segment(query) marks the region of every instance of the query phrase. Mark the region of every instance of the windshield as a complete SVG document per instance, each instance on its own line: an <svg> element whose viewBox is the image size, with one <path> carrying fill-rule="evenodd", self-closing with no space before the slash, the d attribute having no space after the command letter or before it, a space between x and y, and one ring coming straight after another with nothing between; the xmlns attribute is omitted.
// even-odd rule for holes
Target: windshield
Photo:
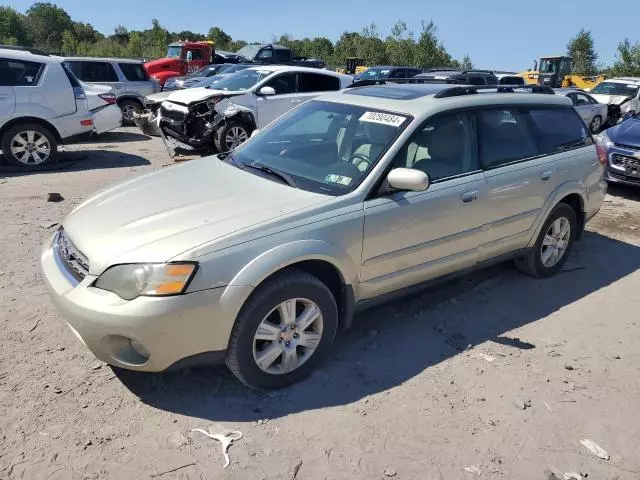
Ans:
<svg viewBox="0 0 640 480"><path fill-rule="evenodd" d="M262 46L263 45L257 44L253 44L251 45L247 45L236 52L236 54L246 58L250 60L253 60L255 56Z"/></svg>
<svg viewBox="0 0 640 480"><path fill-rule="evenodd" d="M231 153L230 160L242 169L243 164L268 168L290 177L298 188L331 195L342 195L351 191L364 179L381 157L410 122L411 116L387 113L364 107L313 100L283 116L254 138L243 144Z"/></svg>
<svg viewBox="0 0 640 480"><path fill-rule="evenodd" d="M370 68L363 72L357 76L357 80L375 80L380 79L387 78L390 72L390 68Z"/></svg>
<svg viewBox="0 0 640 480"><path fill-rule="evenodd" d="M559 66L560 62L560 59L542 59L540 62L539 73L558 73Z"/></svg>
<svg viewBox="0 0 640 480"><path fill-rule="evenodd" d="M254 86L254 85L273 72L269 70L242 70L216 82L207 88L213 88L228 91L237 91L246 90Z"/></svg>
<svg viewBox="0 0 640 480"><path fill-rule="evenodd" d="M169 58L180 58L181 56L182 47L180 45L176 46L169 46L168 49L166 57Z"/></svg>
<svg viewBox="0 0 640 480"><path fill-rule="evenodd" d="M214 75L218 72L219 72L223 65L208 65L188 75L190 77L205 77L209 76Z"/></svg>
<svg viewBox="0 0 640 480"><path fill-rule="evenodd" d="M606 95L617 96L632 97L636 95L640 87L640 86L631 84L620 83L610 82L602 82L599 84L590 91L591 94L601 94Z"/></svg>

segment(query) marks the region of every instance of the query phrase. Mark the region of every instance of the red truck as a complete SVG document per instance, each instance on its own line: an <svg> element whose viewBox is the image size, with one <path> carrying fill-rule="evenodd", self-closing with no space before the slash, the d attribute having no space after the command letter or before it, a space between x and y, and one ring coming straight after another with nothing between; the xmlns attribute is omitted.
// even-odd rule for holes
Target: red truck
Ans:
<svg viewBox="0 0 640 480"><path fill-rule="evenodd" d="M215 53L214 42L210 41L198 41L196 42L187 41L183 42L176 42L169 45L166 58L151 61L143 64L149 76L155 79L163 86L166 80L173 77L185 76L200 69L205 66L211 63Z"/></svg>

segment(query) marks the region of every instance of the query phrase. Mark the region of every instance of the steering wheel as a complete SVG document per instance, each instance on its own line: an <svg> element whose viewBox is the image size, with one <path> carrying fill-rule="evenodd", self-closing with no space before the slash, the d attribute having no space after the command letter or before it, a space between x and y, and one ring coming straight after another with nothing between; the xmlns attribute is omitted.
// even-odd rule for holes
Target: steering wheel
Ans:
<svg viewBox="0 0 640 480"><path fill-rule="evenodd" d="M353 165L358 169L360 173L365 172L369 168L370 162L369 157L361 153L357 153L352 156L351 163Z"/></svg>

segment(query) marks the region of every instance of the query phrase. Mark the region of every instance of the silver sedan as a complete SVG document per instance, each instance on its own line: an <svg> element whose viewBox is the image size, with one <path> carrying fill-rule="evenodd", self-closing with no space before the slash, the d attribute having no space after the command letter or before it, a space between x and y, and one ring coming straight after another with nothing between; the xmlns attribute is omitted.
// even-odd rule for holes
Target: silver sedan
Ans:
<svg viewBox="0 0 640 480"><path fill-rule="evenodd" d="M556 94L565 96L571 99L575 109L593 133L598 133L607 120L608 114L608 106L597 102L593 97L581 90L565 88L555 89Z"/></svg>

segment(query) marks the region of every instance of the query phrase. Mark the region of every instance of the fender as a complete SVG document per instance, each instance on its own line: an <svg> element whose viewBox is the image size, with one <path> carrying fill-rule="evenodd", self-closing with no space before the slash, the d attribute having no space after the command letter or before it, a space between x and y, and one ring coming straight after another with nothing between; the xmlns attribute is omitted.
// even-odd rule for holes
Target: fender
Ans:
<svg viewBox="0 0 640 480"><path fill-rule="evenodd" d="M256 287L271 275L286 267L299 262L310 260L318 260L325 261L333 265L340 274L345 285L357 286L358 271L353 261L345 251L336 245L320 240L302 240L288 243L275 247L261 254L242 268L229 284L231 286L247 286Z"/></svg>
<svg viewBox="0 0 640 480"><path fill-rule="evenodd" d="M561 199L569 195L574 194L579 195L581 202L581 207L584 213L584 207L587 203L585 197L585 186L580 182L573 180L569 180L556 188L549 197L541 209L537 220L534 226L533 234L527 247L533 247L536 241L544 223L555 206L559 203Z"/></svg>

